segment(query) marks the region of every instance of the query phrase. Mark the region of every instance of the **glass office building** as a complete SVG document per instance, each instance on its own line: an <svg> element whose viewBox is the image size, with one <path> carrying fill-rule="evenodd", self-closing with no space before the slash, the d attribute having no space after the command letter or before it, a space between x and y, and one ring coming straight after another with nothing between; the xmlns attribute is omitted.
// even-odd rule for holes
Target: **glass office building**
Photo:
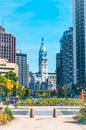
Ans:
<svg viewBox="0 0 86 130"><path fill-rule="evenodd" d="M79 86L84 86L86 82L86 0L73 0L73 57L74 73L73 78L74 76L74 84L77 84Z"/></svg>

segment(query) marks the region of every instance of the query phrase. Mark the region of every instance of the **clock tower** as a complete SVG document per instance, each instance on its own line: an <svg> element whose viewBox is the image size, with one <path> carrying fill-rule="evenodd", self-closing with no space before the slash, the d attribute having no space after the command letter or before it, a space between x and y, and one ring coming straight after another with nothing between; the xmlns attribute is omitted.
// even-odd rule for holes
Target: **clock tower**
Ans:
<svg viewBox="0 0 86 130"><path fill-rule="evenodd" d="M47 53L46 49L44 45L44 39L42 37L42 41L41 46L39 52L39 73L41 77L42 82L45 82L48 77L48 65L47 61L48 61L47 57Z"/></svg>

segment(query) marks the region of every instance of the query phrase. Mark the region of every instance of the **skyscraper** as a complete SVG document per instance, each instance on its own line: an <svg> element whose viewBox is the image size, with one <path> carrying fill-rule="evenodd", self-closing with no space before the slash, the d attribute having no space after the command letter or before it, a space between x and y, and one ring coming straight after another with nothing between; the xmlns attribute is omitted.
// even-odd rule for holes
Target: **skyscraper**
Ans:
<svg viewBox="0 0 86 130"><path fill-rule="evenodd" d="M73 79L73 28L71 27L70 26L69 30L65 31L63 34L62 38L60 40L60 47L61 45L60 52L60 61L61 59L60 63L61 65L60 66L61 70L59 68L59 71L61 71L61 80L60 83L64 85L65 85L66 88L70 88L71 85L72 87Z"/></svg>
<svg viewBox="0 0 86 130"><path fill-rule="evenodd" d="M74 72L74 84L77 84L79 86L83 86L86 82L86 0L73 0L73 56Z"/></svg>
<svg viewBox="0 0 86 130"><path fill-rule="evenodd" d="M61 81L62 77L62 65L61 67L62 63L61 57L61 53L62 52L56 54L56 87L59 89L62 83Z"/></svg>
<svg viewBox="0 0 86 130"><path fill-rule="evenodd" d="M5 32L5 27L4 29L1 25L0 28L0 58L6 59L11 63L15 63L15 58L16 52L15 54L16 46L16 39L12 34Z"/></svg>
<svg viewBox="0 0 86 130"><path fill-rule="evenodd" d="M22 53L20 52L22 51L17 51L16 56L16 64L18 65L18 69L19 83L23 86L24 86L28 87L29 83L28 82L28 72L29 74L28 70L27 66L28 68L27 59L27 55Z"/></svg>

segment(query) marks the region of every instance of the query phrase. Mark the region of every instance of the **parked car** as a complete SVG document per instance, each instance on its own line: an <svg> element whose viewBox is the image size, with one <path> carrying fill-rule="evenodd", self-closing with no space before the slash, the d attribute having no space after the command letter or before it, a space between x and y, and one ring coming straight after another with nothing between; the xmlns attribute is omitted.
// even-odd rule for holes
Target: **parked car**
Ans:
<svg viewBox="0 0 86 130"><path fill-rule="evenodd" d="M19 100L15 97L10 97L9 103L13 104L17 102Z"/></svg>

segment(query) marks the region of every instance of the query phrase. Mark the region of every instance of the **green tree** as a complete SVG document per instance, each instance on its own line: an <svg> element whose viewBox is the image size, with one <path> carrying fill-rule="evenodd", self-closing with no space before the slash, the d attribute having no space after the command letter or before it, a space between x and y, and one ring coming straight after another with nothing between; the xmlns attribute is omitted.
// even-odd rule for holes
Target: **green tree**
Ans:
<svg viewBox="0 0 86 130"><path fill-rule="evenodd" d="M10 71L6 73L5 76L6 78L14 81L15 82L19 81L18 80L18 77L16 77L16 73L12 72L14 71Z"/></svg>
<svg viewBox="0 0 86 130"><path fill-rule="evenodd" d="M6 73L5 76L7 79L11 80L13 84L13 88L11 92L12 95L16 96L17 92L16 94L18 87L17 88L18 85L17 80L18 82L18 77L15 75L17 74L12 71L10 71Z"/></svg>
<svg viewBox="0 0 86 130"><path fill-rule="evenodd" d="M2 99L4 99L5 100L7 96L8 92L8 90L6 86L6 82L7 80L5 76L1 75L0 76L0 83L1 93Z"/></svg>
<svg viewBox="0 0 86 130"><path fill-rule="evenodd" d="M5 76L0 75L0 84L5 84L6 78Z"/></svg>
<svg viewBox="0 0 86 130"><path fill-rule="evenodd" d="M32 94L31 90L28 88L28 96L31 96Z"/></svg>
<svg viewBox="0 0 86 130"><path fill-rule="evenodd" d="M63 97L61 98L67 97L67 91L65 87L66 86L61 86L61 88L60 88L58 93L59 97Z"/></svg>

